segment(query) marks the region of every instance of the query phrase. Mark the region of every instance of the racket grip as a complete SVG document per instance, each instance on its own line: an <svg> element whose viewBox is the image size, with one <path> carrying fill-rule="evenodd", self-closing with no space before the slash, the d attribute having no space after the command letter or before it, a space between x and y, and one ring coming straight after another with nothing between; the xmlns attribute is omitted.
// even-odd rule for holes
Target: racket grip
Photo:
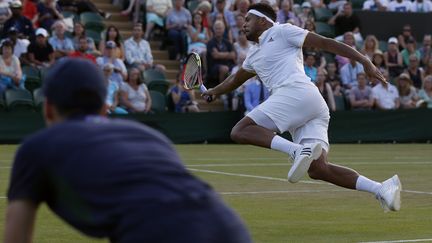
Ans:
<svg viewBox="0 0 432 243"><path fill-rule="evenodd" d="M207 102L211 102L213 100L212 97L213 96L208 95L204 95L203 97ZM207 91L207 89L202 83L200 86L200 91L203 93Z"/></svg>

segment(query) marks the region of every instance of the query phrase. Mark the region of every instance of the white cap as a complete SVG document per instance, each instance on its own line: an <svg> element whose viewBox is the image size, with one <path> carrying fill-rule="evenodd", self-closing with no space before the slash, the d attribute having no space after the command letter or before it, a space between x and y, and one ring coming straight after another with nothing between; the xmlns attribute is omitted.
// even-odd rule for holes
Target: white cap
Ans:
<svg viewBox="0 0 432 243"><path fill-rule="evenodd" d="M304 8L311 8L312 7L310 3L306 1L302 3L301 7Z"/></svg>
<svg viewBox="0 0 432 243"><path fill-rule="evenodd" d="M388 44L394 43L392 44L398 44L398 41L396 37L390 37L388 41Z"/></svg>
<svg viewBox="0 0 432 243"><path fill-rule="evenodd" d="M35 33L36 36L41 35L45 37L48 37L49 35L47 31L43 28L38 28Z"/></svg>

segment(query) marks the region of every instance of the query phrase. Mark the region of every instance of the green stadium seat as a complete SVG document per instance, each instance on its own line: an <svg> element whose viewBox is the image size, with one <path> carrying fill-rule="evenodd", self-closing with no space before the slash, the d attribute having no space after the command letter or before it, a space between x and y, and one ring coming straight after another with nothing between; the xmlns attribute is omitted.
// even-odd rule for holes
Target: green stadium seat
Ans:
<svg viewBox="0 0 432 243"><path fill-rule="evenodd" d="M102 38L101 36L101 32L96 31L92 30L86 30L85 32L86 36L92 38L96 46L98 46L98 45Z"/></svg>
<svg viewBox="0 0 432 243"><path fill-rule="evenodd" d="M387 41L381 40L379 42L379 48L383 53L387 51L387 45L388 45Z"/></svg>
<svg viewBox="0 0 432 243"><path fill-rule="evenodd" d="M325 8L314 8L315 21L323 22L327 22L333 15L333 14L329 9Z"/></svg>
<svg viewBox="0 0 432 243"><path fill-rule="evenodd" d="M160 92L161 94L166 95L167 92L169 88L170 84L168 81L164 80L154 80L147 84L149 90L154 91Z"/></svg>
<svg viewBox="0 0 432 243"><path fill-rule="evenodd" d="M80 21L79 20L79 15L74 12L70 11L63 11L61 12L64 18L72 18L74 22Z"/></svg>
<svg viewBox="0 0 432 243"><path fill-rule="evenodd" d="M38 68L30 66L23 66L22 69L23 74L26 76L25 82L24 84L26 89L30 91L31 92L36 89L40 87L41 87L42 83L40 70Z"/></svg>
<svg viewBox="0 0 432 243"><path fill-rule="evenodd" d="M316 33L317 33L324 36L329 38L333 38L335 37L335 33L334 26L332 26L326 23L322 22L315 22L316 29Z"/></svg>
<svg viewBox="0 0 432 243"><path fill-rule="evenodd" d="M351 0L352 6L353 9L356 10L361 10L363 7L363 5L366 0Z"/></svg>
<svg viewBox="0 0 432 243"><path fill-rule="evenodd" d="M151 90L149 91L152 102L151 110L156 113L161 113L166 111L166 100L165 95L157 91Z"/></svg>
<svg viewBox="0 0 432 243"><path fill-rule="evenodd" d="M324 57L327 63L335 63L335 55L332 53L327 52L323 51L322 54Z"/></svg>
<svg viewBox="0 0 432 243"><path fill-rule="evenodd" d="M156 80L166 80L166 78L164 74L156 70L152 69L148 69L143 72L143 77L146 84L149 84L151 81Z"/></svg>
<svg viewBox="0 0 432 243"><path fill-rule="evenodd" d="M32 95L28 90L18 89L7 89L5 93L5 97L6 103L8 110L12 111L19 110L33 110L34 108L34 104L33 100Z"/></svg>
<svg viewBox="0 0 432 243"><path fill-rule="evenodd" d="M193 13L199 4L200 2L196 0L191 0L187 2L187 9L192 13Z"/></svg>
<svg viewBox="0 0 432 243"><path fill-rule="evenodd" d="M336 109L337 111L341 111L346 110L346 105L344 96L343 95L341 96L334 96L335 103L336 105Z"/></svg>
<svg viewBox="0 0 432 243"><path fill-rule="evenodd" d="M44 98L41 87L33 91L33 95L34 105L36 109L40 111L42 109Z"/></svg>
<svg viewBox="0 0 432 243"><path fill-rule="evenodd" d="M99 14L91 12L85 12L80 14L80 22L84 25L86 29L91 30L93 30L100 33L101 32L103 31L105 27L104 20Z"/></svg>
<svg viewBox="0 0 432 243"><path fill-rule="evenodd" d="M6 102L5 102L3 94L0 94L0 111L6 110Z"/></svg>

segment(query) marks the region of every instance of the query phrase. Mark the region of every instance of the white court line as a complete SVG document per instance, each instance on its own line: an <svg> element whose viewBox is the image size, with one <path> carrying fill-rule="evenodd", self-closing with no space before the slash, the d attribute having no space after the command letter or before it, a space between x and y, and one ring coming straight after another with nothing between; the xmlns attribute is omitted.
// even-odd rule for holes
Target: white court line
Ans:
<svg viewBox="0 0 432 243"><path fill-rule="evenodd" d="M228 163L208 164L187 164L188 167L235 167L256 166L286 166L292 164L287 162L288 163L234 163L226 164ZM359 165L414 165L412 164L421 165L432 165L432 162L425 161L411 162L407 162L409 161L405 162L357 162L349 163L351 162L343 163L340 164Z"/></svg>
<svg viewBox="0 0 432 243"><path fill-rule="evenodd" d="M254 191L236 192L218 192L218 194L225 195L235 195L254 194L269 194L288 193L309 193L328 192L333 192L348 191L345 189L335 189L333 190L300 190L282 191Z"/></svg>
<svg viewBox="0 0 432 243"><path fill-rule="evenodd" d="M0 166L0 170L3 169L11 169L11 166Z"/></svg>
<svg viewBox="0 0 432 243"><path fill-rule="evenodd" d="M363 242L358 242L361 243L396 243L413 242L432 242L432 238L428 239L418 239L404 240L400 240L384 241L379 241Z"/></svg>
<svg viewBox="0 0 432 243"><path fill-rule="evenodd" d="M188 168L188 170L197 172L201 172L214 174L218 174L232 176L243 177L261 179L278 181L287 182L287 179L273 177L261 176L252 175L235 173L222 172L220 171L206 170L198 169ZM301 182L299 183L311 184L332 185L332 184L325 182L311 181L307 181L303 180L298 182ZM432 195L432 192L418 191L406 190L402 190L402 192L412 193L417 194L421 194Z"/></svg>

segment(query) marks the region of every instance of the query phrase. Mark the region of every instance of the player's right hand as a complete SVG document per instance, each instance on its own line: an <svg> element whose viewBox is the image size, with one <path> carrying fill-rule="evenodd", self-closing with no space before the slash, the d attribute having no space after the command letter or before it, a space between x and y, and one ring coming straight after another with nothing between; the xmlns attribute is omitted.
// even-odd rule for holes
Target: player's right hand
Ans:
<svg viewBox="0 0 432 243"><path fill-rule="evenodd" d="M211 101L215 100L216 96L213 88L211 88L207 90L200 95L208 102L213 102Z"/></svg>
<svg viewBox="0 0 432 243"><path fill-rule="evenodd" d="M385 85L388 84L384 76L381 72L372 62L369 61L365 64L363 64L365 72L370 81L371 80L375 80L375 79L379 81Z"/></svg>

